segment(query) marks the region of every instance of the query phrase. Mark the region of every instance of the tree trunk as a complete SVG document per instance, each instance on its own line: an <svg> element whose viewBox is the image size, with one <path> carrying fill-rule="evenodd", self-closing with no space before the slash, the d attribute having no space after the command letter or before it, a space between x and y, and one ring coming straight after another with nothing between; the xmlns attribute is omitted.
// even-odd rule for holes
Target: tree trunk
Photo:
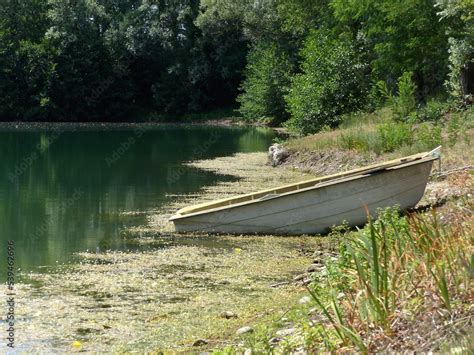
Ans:
<svg viewBox="0 0 474 355"><path fill-rule="evenodd" d="M464 97L474 95L474 53L471 53L467 62L463 67L461 70L460 81L462 94Z"/></svg>

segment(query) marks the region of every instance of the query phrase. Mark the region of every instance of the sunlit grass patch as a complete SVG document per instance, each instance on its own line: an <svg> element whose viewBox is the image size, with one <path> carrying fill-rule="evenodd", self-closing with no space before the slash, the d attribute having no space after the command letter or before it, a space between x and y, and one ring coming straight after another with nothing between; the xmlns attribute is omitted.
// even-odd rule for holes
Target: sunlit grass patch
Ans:
<svg viewBox="0 0 474 355"><path fill-rule="evenodd" d="M330 152L336 150L351 150L367 156L374 153L373 160L382 160L388 155L395 155L399 156L413 154L432 149L441 144L447 148L452 148L459 144L469 145L474 133L474 108L459 112L453 112L445 116L443 120L432 122L398 122L394 120L393 115L390 109L385 108L373 113L358 113L347 116L339 128L324 130L316 134L289 140L283 144L291 152L301 154L308 153L315 154L323 152Z"/></svg>

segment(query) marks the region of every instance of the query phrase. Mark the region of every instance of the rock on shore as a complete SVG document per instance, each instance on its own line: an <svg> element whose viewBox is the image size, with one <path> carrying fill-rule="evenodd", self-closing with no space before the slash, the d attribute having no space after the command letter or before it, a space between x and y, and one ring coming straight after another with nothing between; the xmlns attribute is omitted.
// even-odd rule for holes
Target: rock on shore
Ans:
<svg viewBox="0 0 474 355"><path fill-rule="evenodd" d="M289 152L281 145L276 143L269 147L268 153L268 157L270 164L274 167L280 165L289 156Z"/></svg>

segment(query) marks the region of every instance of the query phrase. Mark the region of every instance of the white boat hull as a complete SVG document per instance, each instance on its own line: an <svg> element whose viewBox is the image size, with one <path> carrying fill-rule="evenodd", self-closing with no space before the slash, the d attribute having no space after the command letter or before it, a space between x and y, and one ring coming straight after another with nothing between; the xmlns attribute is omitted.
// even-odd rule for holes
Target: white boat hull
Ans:
<svg viewBox="0 0 474 355"><path fill-rule="evenodd" d="M314 234L327 232L332 226L340 225L345 222L350 225L363 225L367 220L367 214L376 215L377 209L397 205L403 210L414 207L423 196L431 169L433 160L426 160L393 167L371 173L345 177L339 180L322 182L311 187L299 190L295 192L266 197L249 202L192 213L188 215L172 217L176 232L188 232L192 231L243 234L261 233L270 234Z"/></svg>

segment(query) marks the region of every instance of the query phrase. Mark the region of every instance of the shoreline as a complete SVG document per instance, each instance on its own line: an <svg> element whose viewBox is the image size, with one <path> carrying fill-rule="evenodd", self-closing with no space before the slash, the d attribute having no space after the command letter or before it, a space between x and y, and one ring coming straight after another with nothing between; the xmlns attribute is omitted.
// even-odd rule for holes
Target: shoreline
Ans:
<svg viewBox="0 0 474 355"><path fill-rule="evenodd" d="M253 339L254 335L235 335L238 329L249 326L259 335L264 330L283 344L301 333L293 333L302 318L301 310L307 314L312 303L308 300L307 291L302 285L319 276L326 261L336 259L341 240L332 236L216 236L199 233L186 235L173 233L167 220L170 215L183 206L262 189L308 179L309 171L300 166L287 164L277 168L268 165L266 153L239 153L231 156L191 162L190 166L233 177L233 179L204 187L196 193L170 196L170 201L159 211L150 211L147 218L149 224L128 231L124 237L133 240L139 245L149 245L151 250L144 252L121 252L79 253L81 264L62 267L48 274L31 273L27 276L36 286L19 285L18 298L29 301L19 306L21 318L34 313L27 326L19 322L19 334L35 336L39 344L52 344L59 341L55 349L63 351L79 350L71 347L72 342L78 341L82 351L106 349L122 352L139 349L143 351L201 351L224 348L227 344L242 352L246 347L242 341ZM52 295L61 295L61 301L68 304L67 309L58 305ZM122 341L130 331L137 335L129 343ZM237 317L222 317L225 312L235 313ZM47 349L33 346L27 350L37 351ZM446 183L440 182L441 190L446 189ZM45 319L52 328L44 327ZM111 314L110 309L121 309Z"/></svg>
<svg viewBox="0 0 474 355"><path fill-rule="evenodd" d="M248 122L240 119L225 118L221 119L202 120L188 121L156 121L118 122L59 122L55 121L49 122L41 122L43 121L34 122L0 121L0 130L22 131L39 130L53 131L58 129L73 130L123 130L136 129L142 127L154 128L165 127L180 127L184 126L195 127L211 127L234 128L263 128L275 131L278 135L289 136L290 134L285 128L279 127L273 127L260 124L257 122Z"/></svg>
<svg viewBox="0 0 474 355"><path fill-rule="evenodd" d="M123 252L111 251L91 253L78 253L79 263L70 265L61 265L47 273L30 273L24 276L31 282L18 285L18 344L23 344L28 351L42 351L52 347L57 351L86 351L111 350L121 352L139 349L143 351L190 351L219 348L224 344L235 344L241 338L235 334L239 328L273 321L281 316L301 298L304 288L299 284L286 283L304 270L311 261L313 250L335 249L329 238L254 236L214 236L202 234L178 235L167 231L161 223L177 205L206 200L238 191L243 193L259 185L278 184L302 178L301 173L272 168L266 164L266 153L241 153L233 156L193 162L194 166L224 174L234 174L233 180L206 187L191 196L172 196L174 203L166 206L166 211L150 212L149 225L140 230L131 230L123 236L141 245L149 245L148 251ZM235 313L237 317L223 318L225 312ZM79 350L71 344L80 344Z"/></svg>
<svg viewBox="0 0 474 355"><path fill-rule="evenodd" d="M127 122L115 122L111 121L107 122L101 122L55 121L46 122L40 121L33 121L29 122L19 121L0 121L0 129L10 128L15 129L28 129L65 127L67 128L71 127L88 128L99 128L103 127L110 128L134 128L138 126L173 126L192 125L215 126L243 126L248 125L241 121L237 122L231 119L221 119L217 120L195 121L185 122L187 121L155 121L151 120L147 121ZM252 126L249 123L248 126Z"/></svg>

